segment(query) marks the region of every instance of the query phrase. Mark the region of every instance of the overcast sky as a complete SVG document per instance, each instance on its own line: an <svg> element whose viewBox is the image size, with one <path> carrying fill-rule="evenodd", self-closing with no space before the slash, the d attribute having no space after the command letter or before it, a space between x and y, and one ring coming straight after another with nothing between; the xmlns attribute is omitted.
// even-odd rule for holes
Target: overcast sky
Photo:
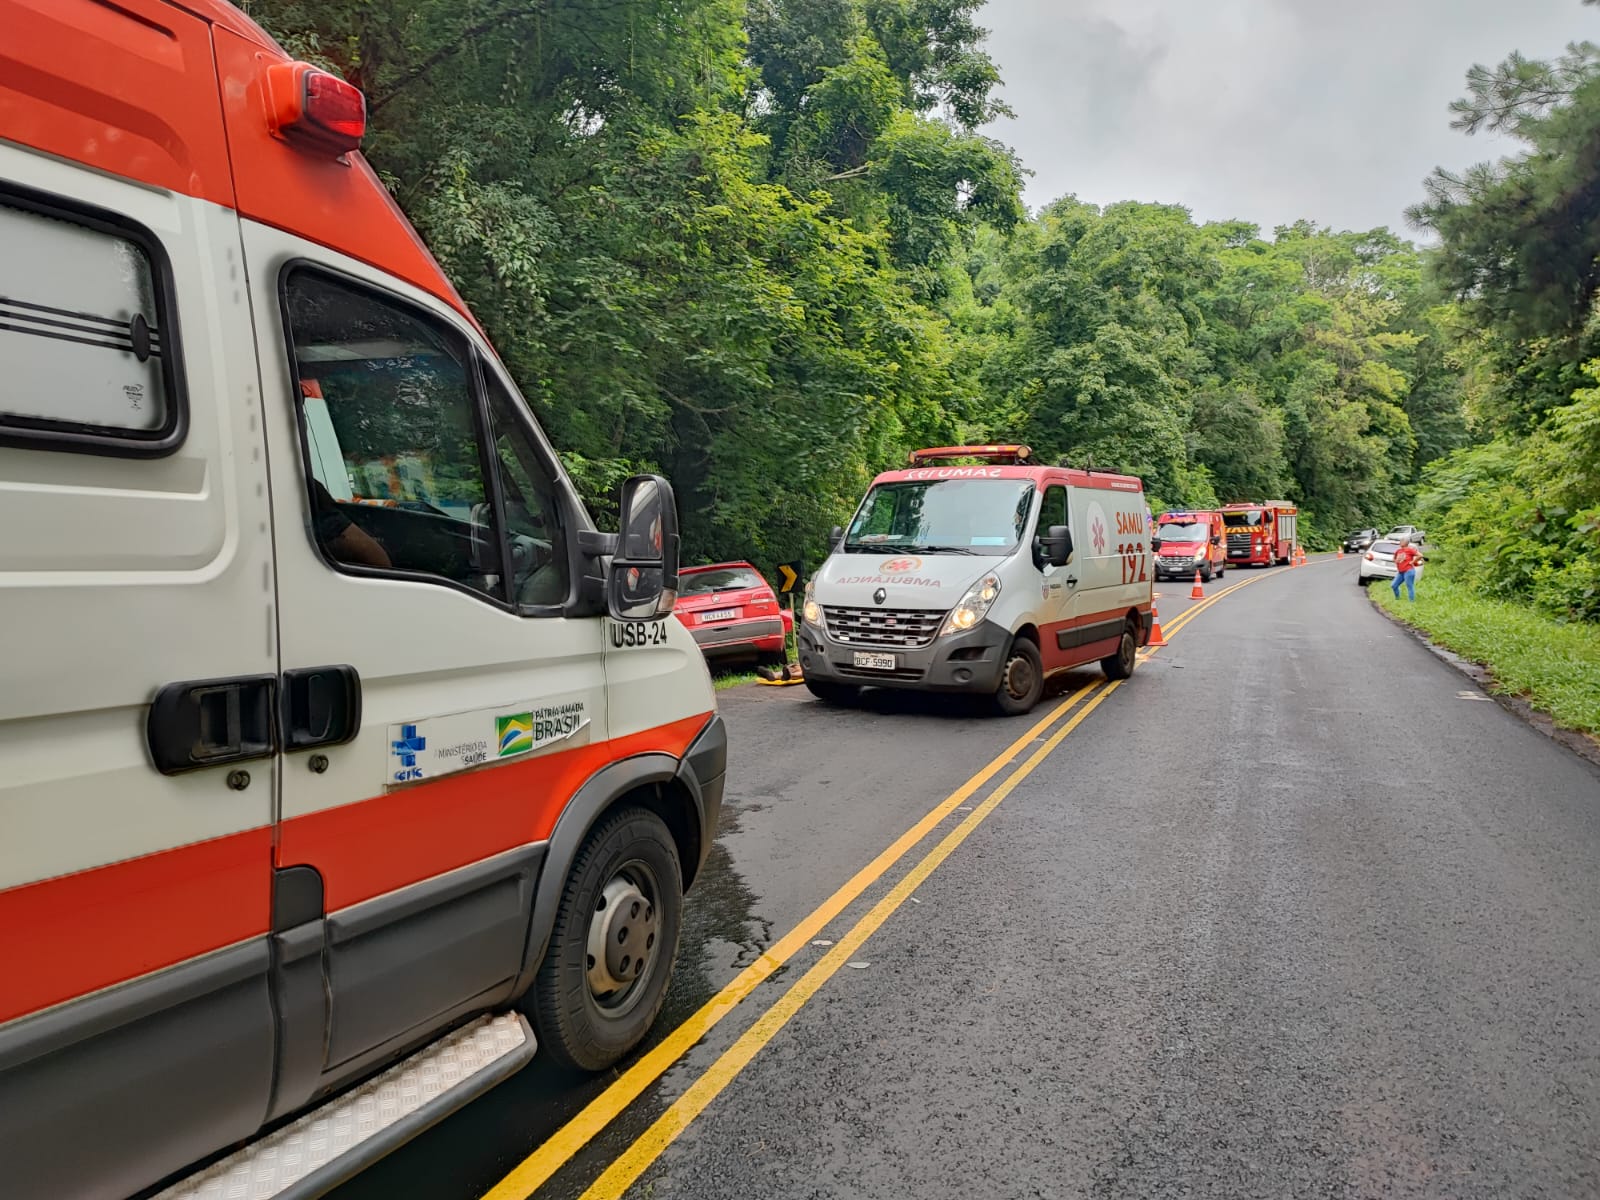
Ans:
<svg viewBox="0 0 1600 1200"><path fill-rule="evenodd" d="M1448 102L1463 94L1465 72L1473 62L1498 63L1513 48L1535 57L1550 57L1573 40L1600 40L1600 11L1573 0L988 0L979 20L991 30L988 46L1005 79L1004 98L1017 115L986 130L1015 149L1033 173L1024 197L1032 210L1069 192L1098 205L1126 199L1181 203L1202 220L1241 218L1270 229L1303 216L1336 228L1367 229L1381 224L1417 238L1402 214L1422 196L1422 181L1435 165L1457 168L1510 153L1511 143L1480 134L1470 137L1449 128Z"/></svg>

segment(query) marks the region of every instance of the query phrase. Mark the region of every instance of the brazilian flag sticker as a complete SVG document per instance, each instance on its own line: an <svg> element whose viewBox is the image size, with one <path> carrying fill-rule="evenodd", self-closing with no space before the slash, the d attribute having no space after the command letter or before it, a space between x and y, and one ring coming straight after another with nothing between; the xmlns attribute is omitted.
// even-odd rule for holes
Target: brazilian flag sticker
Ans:
<svg viewBox="0 0 1600 1200"><path fill-rule="evenodd" d="M531 712L496 716L496 732L499 757L511 756L533 750L533 724Z"/></svg>

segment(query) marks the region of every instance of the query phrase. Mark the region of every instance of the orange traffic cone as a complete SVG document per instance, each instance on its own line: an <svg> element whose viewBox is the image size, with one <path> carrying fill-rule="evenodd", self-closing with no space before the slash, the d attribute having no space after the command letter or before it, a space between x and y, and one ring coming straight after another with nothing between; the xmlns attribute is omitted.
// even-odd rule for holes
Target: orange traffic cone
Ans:
<svg viewBox="0 0 1600 1200"><path fill-rule="evenodd" d="M1339 559L1343 559L1345 555L1341 544L1337 551L1336 557Z"/></svg>
<svg viewBox="0 0 1600 1200"><path fill-rule="evenodd" d="M1190 595L1190 599L1203 599L1205 595L1202 586L1201 572L1197 568L1195 575L1193 584Z"/></svg>
<svg viewBox="0 0 1600 1200"><path fill-rule="evenodd" d="M1306 565L1307 559L1303 546L1297 547L1298 553L1298 564L1302 566Z"/></svg>
<svg viewBox="0 0 1600 1200"><path fill-rule="evenodd" d="M1147 645L1151 647L1162 647L1168 644L1162 633L1159 623L1159 618L1157 608L1152 604L1152 630L1150 639Z"/></svg>

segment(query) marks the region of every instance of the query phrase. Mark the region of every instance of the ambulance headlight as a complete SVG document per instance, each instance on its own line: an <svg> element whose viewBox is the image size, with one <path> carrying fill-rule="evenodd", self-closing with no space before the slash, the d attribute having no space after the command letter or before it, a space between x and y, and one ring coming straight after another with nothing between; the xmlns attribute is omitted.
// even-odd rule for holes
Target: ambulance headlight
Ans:
<svg viewBox="0 0 1600 1200"><path fill-rule="evenodd" d="M803 618L806 623L821 628L823 621L823 616L821 607L814 598L814 582L808 582L805 589L803 607Z"/></svg>
<svg viewBox="0 0 1600 1200"><path fill-rule="evenodd" d="M1200 564L1204 562L1206 558L1206 551L1204 546L1196 551L1193 557L1196 564Z"/></svg>
<svg viewBox="0 0 1600 1200"><path fill-rule="evenodd" d="M1001 584L998 575L990 574L978 580L948 614L940 631L940 636L964 632L977 626L988 613L1000 591Z"/></svg>

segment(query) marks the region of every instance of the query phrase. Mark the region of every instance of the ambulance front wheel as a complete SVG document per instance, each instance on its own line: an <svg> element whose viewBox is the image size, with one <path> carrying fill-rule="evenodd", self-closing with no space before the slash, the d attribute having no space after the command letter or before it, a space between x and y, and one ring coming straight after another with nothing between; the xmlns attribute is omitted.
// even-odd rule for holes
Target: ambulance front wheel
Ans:
<svg viewBox="0 0 1600 1200"><path fill-rule="evenodd" d="M1137 660L1137 634L1134 627L1131 623L1125 626L1117 653L1102 660L1100 665L1108 678L1112 680L1124 680L1130 678L1133 673Z"/></svg>
<svg viewBox="0 0 1600 1200"><path fill-rule="evenodd" d="M661 818L648 810L629 806L603 821L588 837L573 864L562 894L547 952L530 993L540 1051L567 1066L596 1072L614 1064L641 1043L662 1008L678 944L682 917L682 874L673 837Z"/></svg>
<svg viewBox="0 0 1600 1200"><path fill-rule="evenodd" d="M805 687L819 700L831 705L846 706L855 704L860 698L860 688L853 685L814 679L808 676L804 678Z"/></svg>
<svg viewBox="0 0 1600 1200"><path fill-rule="evenodd" d="M1025 637L1018 637L1012 640L994 699L995 706L1002 715L1022 715L1032 710L1043 696L1044 676L1041 655L1035 643Z"/></svg>

